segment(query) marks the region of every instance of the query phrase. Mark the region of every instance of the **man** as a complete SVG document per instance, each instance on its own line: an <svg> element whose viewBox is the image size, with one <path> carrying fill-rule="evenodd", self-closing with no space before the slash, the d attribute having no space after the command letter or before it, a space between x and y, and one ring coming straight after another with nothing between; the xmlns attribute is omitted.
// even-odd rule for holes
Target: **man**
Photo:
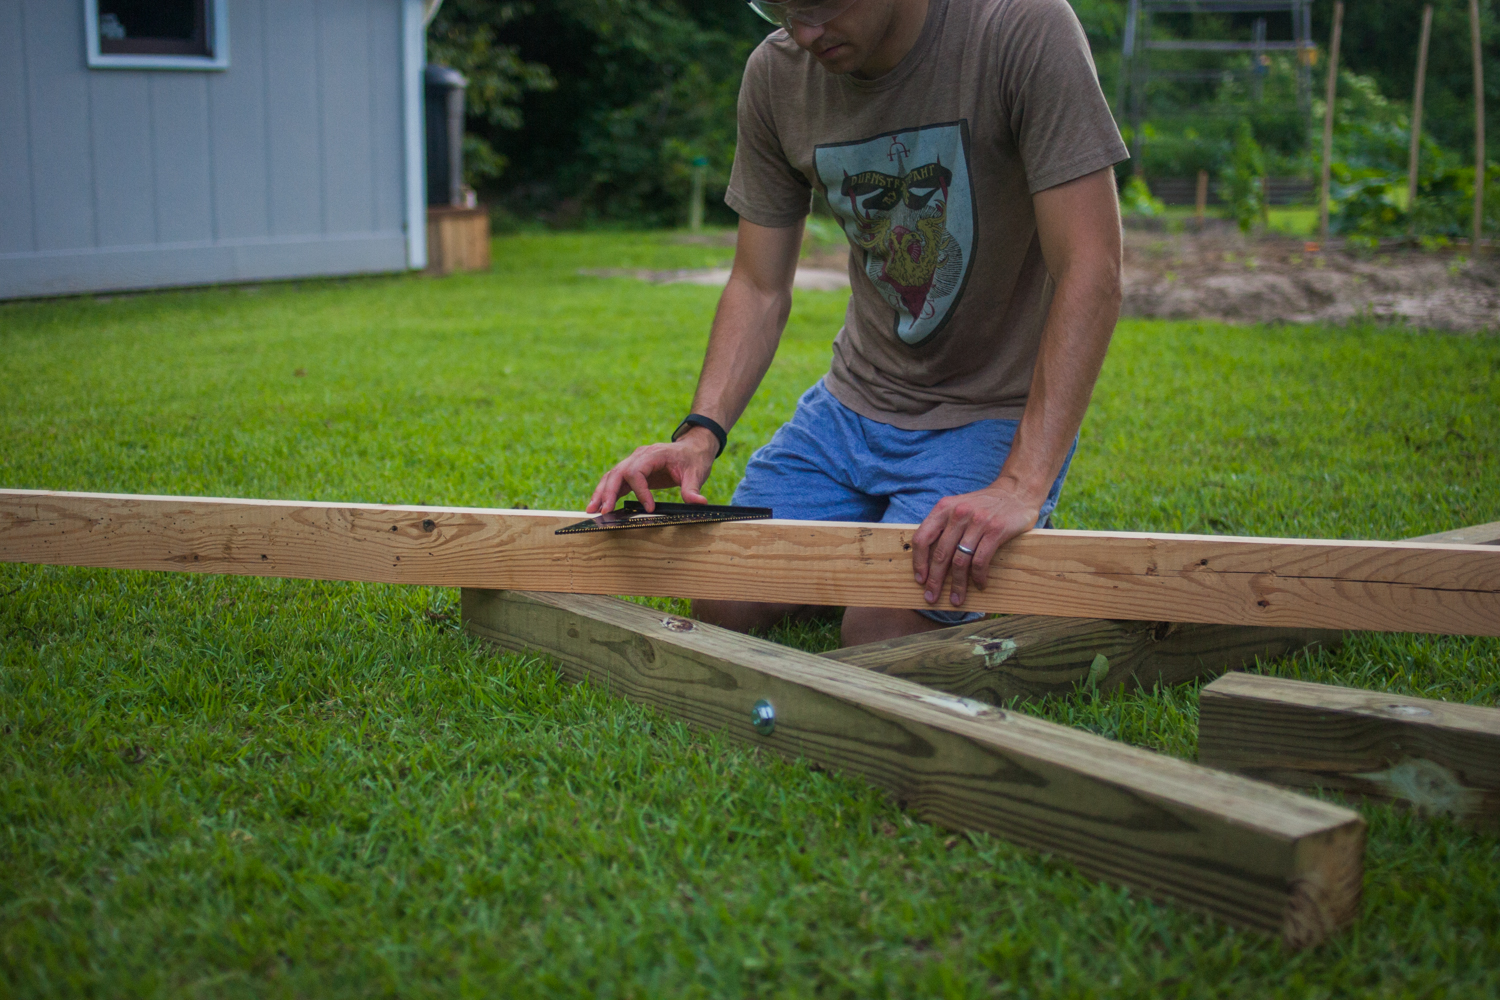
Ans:
<svg viewBox="0 0 1500 1000"><path fill-rule="evenodd" d="M726 201L741 217L732 274L718 306L691 414L667 442L643 446L602 477L588 511L608 510L629 490L652 507L651 489L679 486L686 502L706 502L700 491L724 442L770 365L790 309L791 289L812 189L823 191L850 239L852 295L828 375L802 397L792 418L751 460L733 502L773 507L779 517L921 523L913 538L913 571L930 607L921 610L848 608L841 629L846 645L879 640L979 618L961 609L970 586L982 589L995 550L1016 535L1046 522L1058 499L1084 413L1119 312L1121 241L1112 165L1128 156L1099 87L1083 31L1066 0L752 0L751 7L781 26L751 54L740 93L738 146ZM793 605L698 600L695 616L741 631L809 610Z"/></svg>

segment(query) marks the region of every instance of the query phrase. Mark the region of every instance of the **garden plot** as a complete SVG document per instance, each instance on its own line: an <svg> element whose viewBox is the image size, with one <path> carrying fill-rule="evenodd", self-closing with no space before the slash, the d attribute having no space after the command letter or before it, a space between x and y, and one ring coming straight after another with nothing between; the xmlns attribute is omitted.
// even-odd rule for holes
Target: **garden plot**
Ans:
<svg viewBox="0 0 1500 1000"><path fill-rule="evenodd" d="M1213 228L1201 233L1126 232L1123 315L1144 318L1217 320L1231 322L1345 323L1354 319L1398 323L1429 329L1464 332L1500 329L1500 254L1494 251L1474 261L1450 250L1363 253L1334 249L1319 254L1301 240L1282 237L1249 238L1232 230ZM797 289L831 291L849 288L846 253L842 247L825 244L806 248L795 279ZM729 277L728 267L666 270L632 269L586 269L580 273L597 277L629 277L657 284L723 285Z"/></svg>
<svg viewBox="0 0 1500 1000"><path fill-rule="evenodd" d="M1418 327L1451 331L1479 331L1500 328L1500 254L1469 261L1450 252L1403 251L1360 254L1333 249L1323 253L1311 252L1303 241L1284 238L1249 239L1236 232L1164 233L1127 232L1125 257L1123 314L1130 316L1172 319L1204 318L1238 322L1340 323L1358 319L1405 323Z"/></svg>

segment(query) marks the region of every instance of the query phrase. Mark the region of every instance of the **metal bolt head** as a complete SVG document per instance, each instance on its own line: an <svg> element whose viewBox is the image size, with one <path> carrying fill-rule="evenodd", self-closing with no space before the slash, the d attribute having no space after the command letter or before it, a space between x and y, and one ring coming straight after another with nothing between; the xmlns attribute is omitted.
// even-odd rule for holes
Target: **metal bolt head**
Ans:
<svg viewBox="0 0 1500 1000"><path fill-rule="evenodd" d="M765 699L759 699L752 708L751 723L759 735L768 736L773 733L775 726L775 710L769 701Z"/></svg>

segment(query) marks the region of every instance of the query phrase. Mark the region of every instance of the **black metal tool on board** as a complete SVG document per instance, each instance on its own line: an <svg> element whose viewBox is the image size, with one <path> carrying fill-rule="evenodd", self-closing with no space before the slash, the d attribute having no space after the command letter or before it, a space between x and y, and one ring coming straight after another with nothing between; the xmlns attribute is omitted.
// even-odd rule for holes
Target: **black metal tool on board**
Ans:
<svg viewBox="0 0 1500 1000"><path fill-rule="evenodd" d="M672 525L770 519L773 515L772 508L739 506L656 502L654 512L648 512L639 500L625 500L620 508L557 530L555 534L564 534L655 527Z"/></svg>

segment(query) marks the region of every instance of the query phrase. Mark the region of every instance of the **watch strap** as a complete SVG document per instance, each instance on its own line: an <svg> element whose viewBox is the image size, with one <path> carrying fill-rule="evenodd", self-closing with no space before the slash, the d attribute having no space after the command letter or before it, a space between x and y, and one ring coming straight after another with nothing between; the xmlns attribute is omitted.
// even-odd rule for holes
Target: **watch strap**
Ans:
<svg viewBox="0 0 1500 1000"><path fill-rule="evenodd" d="M718 444L718 450L716 458L723 453L727 445L727 433L721 425L712 419L700 414L692 413L685 417L673 432L670 440L675 442L693 427L702 427L710 431L716 439Z"/></svg>

